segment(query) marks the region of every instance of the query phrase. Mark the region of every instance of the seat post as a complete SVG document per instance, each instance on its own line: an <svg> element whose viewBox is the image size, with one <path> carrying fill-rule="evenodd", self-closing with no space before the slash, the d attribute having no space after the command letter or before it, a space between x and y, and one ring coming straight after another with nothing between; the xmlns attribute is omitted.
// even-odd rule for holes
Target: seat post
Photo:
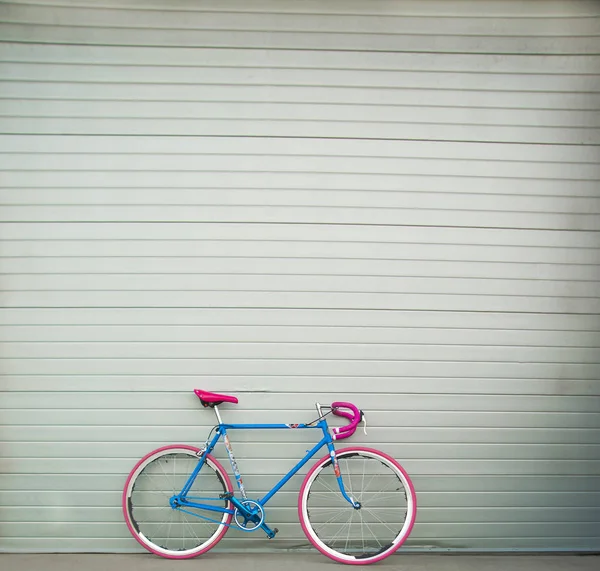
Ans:
<svg viewBox="0 0 600 571"><path fill-rule="evenodd" d="M213 408L217 418L219 424L222 424L222 420L219 412L217 404L216 406L215 404Z"/></svg>

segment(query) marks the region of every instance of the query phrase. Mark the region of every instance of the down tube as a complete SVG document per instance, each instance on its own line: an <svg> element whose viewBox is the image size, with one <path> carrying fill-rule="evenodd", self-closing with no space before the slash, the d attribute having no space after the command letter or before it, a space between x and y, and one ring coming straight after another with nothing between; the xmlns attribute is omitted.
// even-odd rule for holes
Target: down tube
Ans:
<svg viewBox="0 0 600 571"><path fill-rule="evenodd" d="M259 501L259 504L264 505L308 462L319 450L329 442L329 436L327 435L310 450L309 450L304 458L297 464L274 486L272 490L268 492L266 496Z"/></svg>

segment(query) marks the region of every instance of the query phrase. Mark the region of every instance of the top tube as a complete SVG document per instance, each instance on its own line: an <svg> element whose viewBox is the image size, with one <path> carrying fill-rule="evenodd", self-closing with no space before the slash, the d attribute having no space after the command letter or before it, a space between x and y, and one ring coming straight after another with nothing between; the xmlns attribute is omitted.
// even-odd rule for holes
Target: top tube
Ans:
<svg viewBox="0 0 600 571"><path fill-rule="evenodd" d="M222 423L218 426L223 427L227 430L234 429L262 429L266 430L273 429L310 429L321 428L321 422L327 422L322 420L315 424L299 423L301 424L262 424L258 423L248 424L237 424Z"/></svg>

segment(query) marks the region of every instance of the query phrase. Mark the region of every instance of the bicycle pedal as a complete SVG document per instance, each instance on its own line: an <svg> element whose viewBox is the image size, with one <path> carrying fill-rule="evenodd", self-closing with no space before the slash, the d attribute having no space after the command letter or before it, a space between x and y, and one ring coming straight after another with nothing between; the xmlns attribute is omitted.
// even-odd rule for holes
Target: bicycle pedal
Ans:
<svg viewBox="0 0 600 571"><path fill-rule="evenodd" d="M279 531L279 529L277 528L270 529L268 526L264 525L262 526L261 526L267 535L267 536L269 540L275 538L276 535Z"/></svg>
<svg viewBox="0 0 600 571"><path fill-rule="evenodd" d="M220 494L219 497L220 499L231 500L229 499L233 498L234 494L233 492L226 492L228 493Z"/></svg>

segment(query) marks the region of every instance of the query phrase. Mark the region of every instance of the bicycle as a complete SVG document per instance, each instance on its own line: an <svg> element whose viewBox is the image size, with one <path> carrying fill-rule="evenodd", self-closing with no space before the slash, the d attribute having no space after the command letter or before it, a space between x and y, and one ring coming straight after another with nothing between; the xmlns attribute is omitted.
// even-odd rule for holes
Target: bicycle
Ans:
<svg viewBox="0 0 600 571"><path fill-rule="evenodd" d="M366 423L365 414L350 402L335 402L328 406L316 405L318 416L314 421L302 424L225 424L217 407L223 403L239 403L235 396L213 393L195 389L195 393L205 408L213 408L218 422L202 448L186 445L169 445L154 450L138 461L127 478L122 497L123 512L127 526L135 539L149 552L171 559L185 559L206 553L220 541L231 526L249 532L262 529L271 540L279 530L267 526L265 505L323 446L327 447L329 453L315 463L305 477L298 498L298 514L302 528L311 544L327 557L345 564L369 564L382 560L396 551L411 533L416 515L416 494L409 476L396 460L381 451L363 447L335 449L334 442L352 436L361 422ZM321 429L323 437L262 499L249 499L232 448L228 430ZM236 497L230 478L224 468L211 454L222 436L240 496ZM330 413L349 420L347 425L330 429L325 418Z"/></svg>

